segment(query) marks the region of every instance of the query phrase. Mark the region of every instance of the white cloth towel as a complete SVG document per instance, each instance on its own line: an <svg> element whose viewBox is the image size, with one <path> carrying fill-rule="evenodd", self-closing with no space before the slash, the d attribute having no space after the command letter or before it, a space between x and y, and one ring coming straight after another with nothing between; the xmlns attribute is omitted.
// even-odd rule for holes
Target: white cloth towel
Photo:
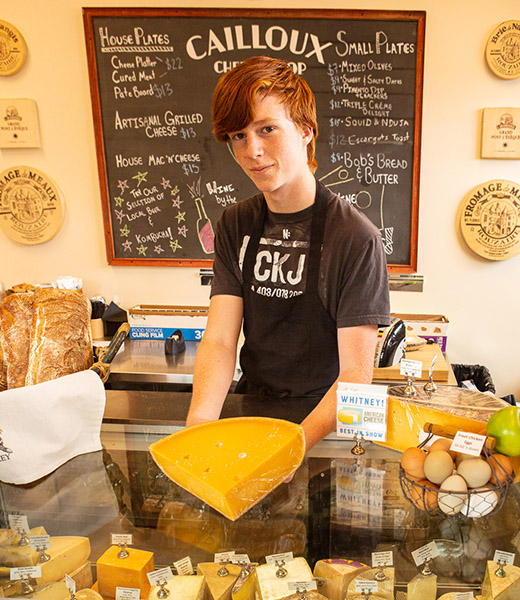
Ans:
<svg viewBox="0 0 520 600"><path fill-rule="evenodd" d="M100 432L105 406L105 390L101 379L95 372L87 370L39 384L0 392L0 481L17 484L31 483L50 473L73 457L101 449Z"/></svg>

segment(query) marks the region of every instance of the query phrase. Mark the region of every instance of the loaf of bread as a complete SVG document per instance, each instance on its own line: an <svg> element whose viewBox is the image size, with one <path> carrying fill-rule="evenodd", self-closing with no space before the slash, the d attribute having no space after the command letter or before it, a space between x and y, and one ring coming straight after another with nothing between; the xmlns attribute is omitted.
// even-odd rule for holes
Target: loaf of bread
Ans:
<svg viewBox="0 0 520 600"><path fill-rule="evenodd" d="M0 375L0 385L4 385L8 389L24 386L28 367L29 345L33 314L33 300L34 296L33 292L11 294L5 297L0 304L0 323L1 333L0 337L3 357L3 376Z"/></svg>
<svg viewBox="0 0 520 600"><path fill-rule="evenodd" d="M81 292L63 289L37 288L34 293L33 316L30 340L29 359L25 384L32 385L90 368L93 362L92 342L90 326L91 306L87 297Z"/></svg>

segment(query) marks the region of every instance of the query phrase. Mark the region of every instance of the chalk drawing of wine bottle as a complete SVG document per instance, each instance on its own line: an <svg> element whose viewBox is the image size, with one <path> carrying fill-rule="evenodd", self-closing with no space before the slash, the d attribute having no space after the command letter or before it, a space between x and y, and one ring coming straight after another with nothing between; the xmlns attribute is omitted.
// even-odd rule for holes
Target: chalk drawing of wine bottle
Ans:
<svg viewBox="0 0 520 600"><path fill-rule="evenodd" d="M200 177L192 186L188 185L188 187L191 197L194 199L198 214L197 225L197 229L199 241L203 250L207 254L214 253L214 231L210 220L207 216L202 200L200 189Z"/></svg>

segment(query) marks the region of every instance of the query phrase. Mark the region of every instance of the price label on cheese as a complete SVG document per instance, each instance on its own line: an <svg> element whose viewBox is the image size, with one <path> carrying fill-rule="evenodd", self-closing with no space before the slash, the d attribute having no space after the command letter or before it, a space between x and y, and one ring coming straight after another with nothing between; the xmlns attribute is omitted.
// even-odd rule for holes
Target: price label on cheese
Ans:
<svg viewBox="0 0 520 600"><path fill-rule="evenodd" d="M435 542L432 541L416 550L411 553L416 565L419 566L425 562L439 556L439 552Z"/></svg>
<svg viewBox="0 0 520 600"><path fill-rule="evenodd" d="M288 590L296 592L303 592L317 589L317 585L316 581L299 581L301 582L295 581L297 582L288 582L287 584Z"/></svg>
<svg viewBox="0 0 520 600"><path fill-rule="evenodd" d="M10 528L15 531L21 534L30 534L30 528L29 528L27 516L23 515L14 515L10 514L8 518Z"/></svg>
<svg viewBox="0 0 520 600"><path fill-rule="evenodd" d="M366 440L386 441L387 417L387 386L350 383L339 382L337 389L337 425L336 429L338 437L354 438L358 435L362 435Z"/></svg>
<svg viewBox="0 0 520 600"><path fill-rule="evenodd" d="M267 564L276 564L276 562L278 562L282 561L286 563L295 559L292 552L287 552L285 553L280 553L266 556L265 559Z"/></svg>
<svg viewBox="0 0 520 600"><path fill-rule="evenodd" d="M422 362L414 360L406 359L402 359L400 362L400 374L404 376L414 377L417 379L421 377L422 373Z"/></svg>
<svg viewBox="0 0 520 600"><path fill-rule="evenodd" d="M76 590L76 583L74 579L68 574L66 574L65 577L65 582L67 589L72 593L70 594L75 594Z"/></svg>
<svg viewBox="0 0 520 600"><path fill-rule="evenodd" d="M115 600L140 600L140 589L136 588L116 587Z"/></svg>
<svg viewBox="0 0 520 600"><path fill-rule="evenodd" d="M189 556L173 563L173 565L177 571L178 575L193 575L194 571L191 560Z"/></svg>
<svg viewBox="0 0 520 600"><path fill-rule="evenodd" d="M155 585L157 586L164 582L171 580L173 577L173 573L170 567L163 567L165 568L158 569L148 573L147 574L148 579L151 585Z"/></svg>
<svg viewBox="0 0 520 600"><path fill-rule="evenodd" d="M232 563L235 564L246 563L250 563L249 555L245 554L234 554L231 560Z"/></svg>
<svg viewBox="0 0 520 600"><path fill-rule="evenodd" d="M458 592L453 594L453 600L472 600L474 599L474 595L472 591L469 591L465 592Z"/></svg>
<svg viewBox="0 0 520 600"><path fill-rule="evenodd" d="M37 578L41 577L41 566L27 566L25 567L15 567L10 569L10 580L17 580L29 578Z"/></svg>
<svg viewBox="0 0 520 600"><path fill-rule="evenodd" d="M214 562L219 563L231 562L232 559L235 554L235 551L229 551L227 552L215 553L214 558Z"/></svg>
<svg viewBox="0 0 520 600"><path fill-rule="evenodd" d="M50 548L51 544L49 535L40 535L38 536L30 536L29 539L31 548L38 550L42 550Z"/></svg>
<svg viewBox="0 0 520 600"><path fill-rule="evenodd" d="M111 541L112 545L132 545L133 543L132 538L132 534L111 534Z"/></svg>
<svg viewBox="0 0 520 600"><path fill-rule="evenodd" d="M393 551L383 551L381 552L372 552L372 566L376 567L393 566Z"/></svg>
<svg viewBox="0 0 520 600"><path fill-rule="evenodd" d="M355 593L378 593L378 581L362 580L355 580Z"/></svg>
<svg viewBox="0 0 520 600"><path fill-rule="evenodd" d="M515 553L512 553L500 550L496 550L494 554L493 561L497 563L500 563L504 565L514 565Z"/></svg>
<svg viewBox="0 0 520 600"><path fill-rule="evenodd" d="M468 432L458 431L450 447L450 450L476 456L480 456L483 447L487 436Z"/></svg>

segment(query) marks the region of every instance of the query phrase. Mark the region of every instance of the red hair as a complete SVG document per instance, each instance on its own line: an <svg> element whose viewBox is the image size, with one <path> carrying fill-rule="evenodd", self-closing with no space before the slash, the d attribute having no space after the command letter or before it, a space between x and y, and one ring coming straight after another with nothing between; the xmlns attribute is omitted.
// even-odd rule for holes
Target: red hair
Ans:
<svg viewBox="0 0 520 600"><path fill-rule="evenodd" d="M315 97L309 86L303 78L295 73L285 61L264 56L256 56L248 59L220 77L214 92L212 106L213 133L218 141L226 143L229 139L229 133L239 131L247 126L254 118L252 107L257 95L264 96L273 94L280 98L281 103L285 106L292 121L300 128L307 126L311 128L314 134L307 147L307 162L313 173L317 167L315 156L315 141L318 133Z"/></svg>

